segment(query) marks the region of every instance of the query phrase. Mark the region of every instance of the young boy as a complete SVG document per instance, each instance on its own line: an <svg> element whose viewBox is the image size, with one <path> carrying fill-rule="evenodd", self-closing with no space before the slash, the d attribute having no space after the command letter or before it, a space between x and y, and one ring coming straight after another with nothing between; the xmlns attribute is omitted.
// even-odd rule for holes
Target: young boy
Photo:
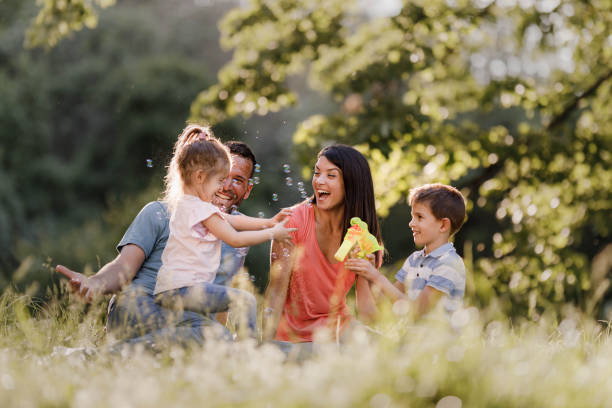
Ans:
<svg viewBox="0 0 612 408"><path fill-rule="evenodd" d="M367 260L354 258L345 260L345 267L366 278L381 288L384 294L394 301L408 299L414 302L414 317L418 318L432 309L443 296L446 311L453 312L461 303L465 289L465 267L461 258L455 251L453 244L449 242L450 237L458 231L463 224L466 213L464 196L454 187L441 184L428 184L411 190L409 198L412 217L409 225L412 230L415 244L424 248L412 253L396 275L397 281L393 284Z"/></svg>

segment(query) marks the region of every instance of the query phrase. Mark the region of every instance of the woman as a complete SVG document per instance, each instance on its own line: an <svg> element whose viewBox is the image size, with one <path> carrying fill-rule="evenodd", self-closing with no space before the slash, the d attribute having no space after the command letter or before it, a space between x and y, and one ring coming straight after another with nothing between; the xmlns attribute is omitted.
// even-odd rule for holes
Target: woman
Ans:
<svg viewBox="0 0 612 408"><path fill-rule="evenodd" d="M344 145L332 145L319 152L312 181L314 197L294 207L292 216L286 226L298 228L292 235L294 245L276 241L272 243L270 281L266 294L264 308L264 338L295 343L312 341L314 332L319 329L328 328L336 339L350 325L352 318L346 304L346 295L355 283L358 318L366 320L373 318L376 308L369 282L362 277L358 277L334 259L334 255L340 246L352 217L359 217L368 224L369 231L382 243L381 233L376 214L372 179L370 169L365 157L354 148ZM377 265L382 264L382 254L380 250L375 257Z"/></svg>

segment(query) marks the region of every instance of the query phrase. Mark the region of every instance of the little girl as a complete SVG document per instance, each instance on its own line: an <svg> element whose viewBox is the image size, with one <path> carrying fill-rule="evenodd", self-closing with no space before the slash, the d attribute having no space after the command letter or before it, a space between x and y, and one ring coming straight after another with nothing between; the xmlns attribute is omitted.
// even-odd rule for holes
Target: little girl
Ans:
<svg viewBox="0 0 612 408"><path fill-rule="evenodd" d="M170 307L204 313L222 312L231 309L236 314L239 328L247 327L251 336L256 332L257 301L249 292L212 283L220 264L221 240L234 247L252 246L272 239L289 239L289 233L296 229L283 227L290 210L283 210L271 219L254 218L241 215L230 215L222 213L211 201L216 192L222 187L230 169L231 157L226 147L206 128L192 126L186 129L177 141L166 179L166 197L171 215L169 237L162 256L162 265L158 274L154 293L158 302Z"/></svg>

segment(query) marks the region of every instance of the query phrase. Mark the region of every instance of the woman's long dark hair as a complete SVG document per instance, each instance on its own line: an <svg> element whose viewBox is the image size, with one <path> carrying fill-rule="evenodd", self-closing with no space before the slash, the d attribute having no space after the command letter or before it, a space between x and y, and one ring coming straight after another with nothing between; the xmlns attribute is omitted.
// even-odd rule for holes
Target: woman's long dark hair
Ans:
<svg viewBox="0 0 612 408"><path fill-rule="evenodd" d="M317 157L323 156L335 165L341 170L344 184L345 202L345 207L343 224L343 231L346 231L350 226L350 219L353 217L358 217L368 225L369 232L376 237L378 242L383 245L381 230L376 212L373 182L369 165L366 159L361 153L351 146L340 144L335 144L324 148L320 151ZM377 264L380 265L383 251L379 251L377 255ZM313 199L313 203L316 203L316 195Z"/></svg>

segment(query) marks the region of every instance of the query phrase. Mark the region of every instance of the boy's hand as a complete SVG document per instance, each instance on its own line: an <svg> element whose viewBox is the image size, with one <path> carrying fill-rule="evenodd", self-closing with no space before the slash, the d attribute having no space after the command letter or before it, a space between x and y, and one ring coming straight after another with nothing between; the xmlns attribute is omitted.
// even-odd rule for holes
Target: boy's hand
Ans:
<svg viewBox="0 0 612 408"><path fill-rule="evenodd" d="M80 273L73 271L62 265L57 265L55 270L69 279L68 286L69 291L76 294L84 301L88 303L92 301L94 297L98 295L101 291L97 283L93 280Z"/></svg>
<svg viewBox="0 0 612 408"><path fill-rule="evenodd" d="M344 262L344 266L348 269L370 281L375 282L381 274L374 266L371 261L373 259L349 258ZM367 258L373 258L372 256Z"/></svg>
<svg viewBox="0 0 612 408"><path fill-rule="evenodd" d="M272 219L275 223L279 223L285 219L289 218L292 214L294 209L290 208L282 208Z"/></svg>

